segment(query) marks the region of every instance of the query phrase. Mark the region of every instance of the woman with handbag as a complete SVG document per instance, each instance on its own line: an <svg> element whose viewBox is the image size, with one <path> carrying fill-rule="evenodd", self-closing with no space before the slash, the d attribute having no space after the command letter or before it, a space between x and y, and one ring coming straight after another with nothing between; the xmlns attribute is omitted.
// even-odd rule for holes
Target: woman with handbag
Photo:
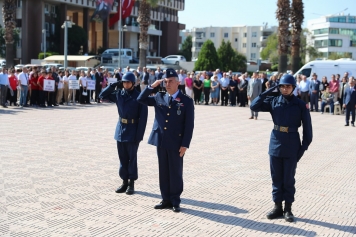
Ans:
<svg viewBox="0 0 356 237"><path fill-rule="evenodd" d="M80 87L79 100L80 104L84 104L88 103L88 99L87 86L87 79L83 70L82 72L81 70L80 74L79 83Z"/></svg>

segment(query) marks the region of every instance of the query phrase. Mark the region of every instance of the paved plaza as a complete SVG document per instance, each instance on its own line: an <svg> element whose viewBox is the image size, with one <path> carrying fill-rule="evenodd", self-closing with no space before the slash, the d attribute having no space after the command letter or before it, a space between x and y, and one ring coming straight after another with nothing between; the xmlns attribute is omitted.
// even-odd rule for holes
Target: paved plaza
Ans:
<svg viewBox="0 0 356 237"><path fill-rule="evenodd" d="M181 213L175 213L170 210L156 210L152 207L161 200L158 182L158 164L155 147L147 144L154 117L154 110L150 108L144 141L140 144L138 158L139 178L135 184L136 194L131 196L113 192L121 183L118 173L118 161L114 131L118 117L116 105L112 104L65 106L44 109L18 108L0 109L0 236L67 236L203 236L356 236L356 128L344 126L344 116L312 113L314 133L313 142L298 165L296 179L296 200L292 207L296 223L287 223L283 219L269 220L264 216L272 207L268 149L269 137L273 125L269 113L261 113L257 121L248 119L250 112L248 108L199 105L195 107L195 128L191 145L184 158L184 190L182 196Z"/></svg>

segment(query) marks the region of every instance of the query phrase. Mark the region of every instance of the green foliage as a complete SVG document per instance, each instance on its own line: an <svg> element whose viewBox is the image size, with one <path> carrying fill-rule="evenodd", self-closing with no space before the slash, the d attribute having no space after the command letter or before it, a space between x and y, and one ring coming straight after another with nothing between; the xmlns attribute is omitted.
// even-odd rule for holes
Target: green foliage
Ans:
<svg viewBox="0 0 356 237"><path fill-rule="evenodd" d="M238 52L232 48L231 43L230 41L225 42L223 39L222 43L217 52L219 60L220 65L220 69L223 71L230 71L228 70L237 71L244 71L246 68L246 57Z"/></svg>
<svg viewBox="0 0 356 237"><path fill-rule="evenodd" d="M271 66L271 71L278 71L278 64L275 64Z"/></svg>
<svg viewBox="0 0 356 237"><path fill-rule="evenodd" d="M59 53L57 52L46 52L46 57L48 57L54 55L59 55ZM40 52L38 55L38 59L44 59L44 52Z"/></svg>
<svg viewBox="0 0 356 237"><path fill-rule="evenodd" d="M201 51L199 54L198 60L196 61L194 70L202 71L203 70L214 70L219 67L218 55L217 54L216 49L213 42L211 40L207 40L202 46Z"/></svg>
<svg viewBox="0 0 356 237"><path fill-rule="evenodd" d="M328 56L328 59L335 60L342 58L352 58L352 53L344 53L330 52Z"/></svg>
<svg viewBox="0 0 356 237"><path fill-rule="evenodd" d="M2 58L6 58L6 45L4 37L5 31L5 30L0 24L0 57ZM14 48L14 52L16 52L16 48L20 39L19 34L20 33L18 29L16 29L18 28L14 29L14 33L13 38L14 36L14 45L13 43ZM15 58L15 55L14 56Z"/></svg>
<svg viewBox="0 0 356 237"><path fill-rule="evenodd" d="M277 33L272 33L267 39L266 47L263 49L260 55L263 60L270 60L270 55L276 51L278 56L278 40ZM278 59L277 60L278 62Z"/></svg>
<svg viewBox="0 0 356 237"><path fill-rule="evenodd" d="M78 55L78 53L83 45L87 42L87 35L84 29L81 27L77 25L72 25L72 28L69 28L68 31L68 54L71 55Z"/></svg>
<svg viewBox="0 0 356 237"><path fill-rule="evenodd" d="M179 52L179 54L184 56L185 57L187 61L191 61L192 55L192 50L191 52L192 46L192 36L188 36L185 40L182 45L182 48Z"/></svg>

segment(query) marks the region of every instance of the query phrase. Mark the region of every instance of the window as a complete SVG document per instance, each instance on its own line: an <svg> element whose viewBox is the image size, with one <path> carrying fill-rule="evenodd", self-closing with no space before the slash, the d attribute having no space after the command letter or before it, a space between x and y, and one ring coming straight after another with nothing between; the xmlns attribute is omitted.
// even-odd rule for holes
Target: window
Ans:
<svg viewBox="0 0 356 237"><path fill-rule="evenodd" d="M329 32L328 28L324 28L322 29L318 29L313 31L313 34L316 35L323 34L327 34Z"/></svg>
<svg viewBox="0 0 356 237"><path fill-rule="evenodd" d="M339 29L337 28L330 28L329 31L330 34L339 34Z"/></svg>
<svg viewBox="0 0 356 237"><path fill-rule="evenodd" d="M252 32L252 37L257 37L257 32Z"/></svg>
<svg viewBox="0 0 356 237"><path fill-rule="evenodd" d="M22 7L22 0L17 0L17 7L20 8Z"/></svg>
<svg viewBox="0 0 356 237"><path fill-rule="evenodd" d="M335 47L342 47L342 40L334 39L329 39L328 46Z"/></svg>
<svg viewBox="0 0 356 237"><path fill-rule="evenodd" d="M56 11L55 6L51 6L51 13L53 13L53 14L57 12L55 11L55 9Z"/></svg>
<svg viewBox="0 0 356 237"><path fill-rule="evenodd" d="M328 40L316 40L314 43L314 47L317 48L335 47L342 47L342 40L338 39L330 39Z"/></svg>
<svg viewBox="0 0 356 237"><path fill-rule="evenodd" d="M50 31L49 33L50 28L49 30L50 26L49 23L45 22L46 36L49 37L49 36Z"/></svg>
<svg viewBox="0 0 356 237"><path fill-rule="evenodd" d="M349 15L348 19L348 23L356 23L356 17L350 17Z"/></svg>
<svg viewBox="0 0 356 237"><path fill-rule="evenodd" d="M228 33L224 33L224 37L227 38L228 38Z"/></svg>
<svg viewBox="0 0 356 237"><path fill-rule="evenodd" d="M251 59L255 59L256 57L256 53L251 53Z"/></svg>
<svg viewBox="0 0 356 237"><path fill-rule="evenodd" d="M338 17L333 17L329 18L329 22L338 22L345 23L346 21L346 16L342 16Z"/></svg>
<svg viewBox="0 0 356 237"><path fill-rule="evenodd" d="M247 37L247 33L244 33L244 37Z"/></svg>
<svg viewBox="0 0 356 237"><path fill-rule="evenodd" d="M44 9L45 9L45 13L49 13L49 8L48 4L45 4Z"/></svg>
<svg viewBox="0 0 356 237"><path fill-rule="evenodd" d="M213 38L215 37L215 33L210 33L210 37Z"/></svg>
<svg viewBox="0 0 356 237"><path fill-rule="evenodd" d="M238 42L238 38L235 38L235 42Z"/></svg>
<svg viewBox="0 0 356 237"><path fill-rule="evenodd" d="M256 43L252 43L251 47L255 48L256 47Z"/></svg>
<svg viewBox="0 0 356 237"><path fill-rule="evenodd" d="M356 40L351 40L350 43L350 47L356 47Z"/></svg>
<svg viewBox="0 0 356 237"><path fill-rule="evenodd" d="M245 43L243 43L243 48L246 48L247 44Z"/></svg>

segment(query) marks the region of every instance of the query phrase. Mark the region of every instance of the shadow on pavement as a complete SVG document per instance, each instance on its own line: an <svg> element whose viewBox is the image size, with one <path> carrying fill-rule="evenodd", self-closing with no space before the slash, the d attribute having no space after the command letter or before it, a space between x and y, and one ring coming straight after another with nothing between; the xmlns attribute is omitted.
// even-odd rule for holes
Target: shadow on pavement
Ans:
<svg viewBox="0 0 356 237"><path fill-rule="evenodd" d="M22 113L23 111L19 109L0 109L0 114L7 114L14 115L18 113Z"/></svg>
<svg viewBox="0 0 356 237"><path fill-rule="evenodd" d="M300 218L296 218L296 221L299 222L304 222L309 224L322 226L328 228L338 230L345 232L348 232L352 234L356 234L356 226L348 226L338 225L336 224L319 221L308 219Z"/></svg>

